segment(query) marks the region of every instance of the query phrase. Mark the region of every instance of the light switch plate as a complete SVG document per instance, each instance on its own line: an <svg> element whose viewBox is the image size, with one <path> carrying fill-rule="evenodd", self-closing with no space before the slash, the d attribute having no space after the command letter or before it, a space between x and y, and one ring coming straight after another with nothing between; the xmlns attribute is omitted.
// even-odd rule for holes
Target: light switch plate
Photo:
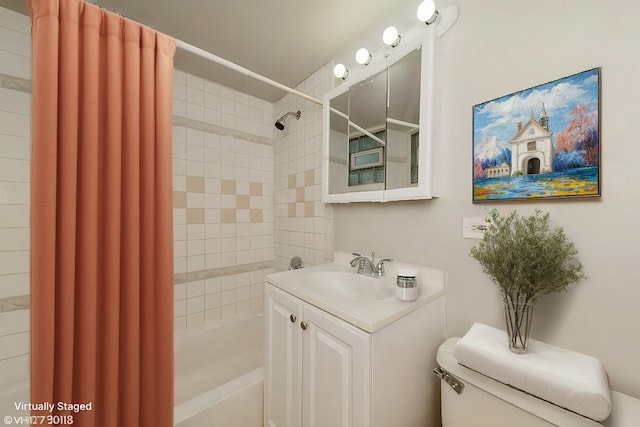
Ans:
<svg viewBox="0 0 640 427"><path fill-rule="evenodd" d="M485 218L469 217L463 217L463 228L462 232L463 238L478 239L483 239L484 235L484 231L486 231L489 225Z"/></svg>

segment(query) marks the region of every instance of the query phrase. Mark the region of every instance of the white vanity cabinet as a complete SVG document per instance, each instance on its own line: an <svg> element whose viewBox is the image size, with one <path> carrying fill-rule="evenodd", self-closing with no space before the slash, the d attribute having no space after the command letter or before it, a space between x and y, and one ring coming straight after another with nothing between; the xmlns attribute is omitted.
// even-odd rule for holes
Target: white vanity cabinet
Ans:
<svg viewBox="0 0 640 427"><path fill-rule="evenodd" d="M444 341L444 292L402 317L373 331L365 331L268 282L265 289L266 312L265 371L265 427L435 427L440 425L438 380L432 372L438 345Z"/></svg>
<svg viewBox="0 0 640 427"><path fill-rule="evenodd" d="M371 335L268 284L266 298L267 357L265 369L265 425L272 427L327 426L340 427L369 425L369 383Z"/></svg>
<svg viewBox="0 0 640 427"><path fill-rule="evenodd" d="M265 291L265 326L266 330L265 349L265 427L296 427L301 425L302 397L302 335L299 323L303 305L302 301L267 284Z"/></svg>

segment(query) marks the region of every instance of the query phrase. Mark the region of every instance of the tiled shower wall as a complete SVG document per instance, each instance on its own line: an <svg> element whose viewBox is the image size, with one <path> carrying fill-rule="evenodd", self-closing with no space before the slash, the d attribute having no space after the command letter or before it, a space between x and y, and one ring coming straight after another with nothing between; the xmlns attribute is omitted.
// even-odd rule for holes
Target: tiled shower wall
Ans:
<svg viewBox="0 0 640 427"><path fill-rule="evenodd" d="M0 386L19 378L24 378L28 373L29 333L29 188L30 176L30 116L31 68L30 25L27 17L0 7Z"/></svg>
<svg viewBox="0 0 640 427"><path fill-rule="evenodd" d="M275 193L274 197L275 217L275 267L279 270L288 270L290 259L294 256L300 256L306 265L316 265L333 260L333 245L332 241L333 219L332 205L322 203L322 107L289 93L274 104L275 119L291 111L302 111L299 121L290 116L286 122L285 131L274 130L275 170ZM330 63L321 68L299 85L296 89L321 101L324 93L333 88L332 64Z"/></svg>
<svg viewBox="0 0 640 427"><path fill-rule="evenodd" d="M273 221L273 104L182 71L176 70L174 78L174 143L173 150L174 220L175 330L196 328L263 311L263 289L264 275L272 271L274 254Z"/></svg>

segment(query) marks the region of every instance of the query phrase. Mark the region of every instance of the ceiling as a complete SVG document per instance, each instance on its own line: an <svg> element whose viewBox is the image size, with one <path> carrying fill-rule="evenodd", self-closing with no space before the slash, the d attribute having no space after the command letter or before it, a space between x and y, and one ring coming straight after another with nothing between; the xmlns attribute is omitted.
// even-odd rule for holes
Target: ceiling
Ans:
<svg viewBox="0 0 640 427"><path fill-rule="evenodd" d="M374 51L382 46L381 35L386 26L395 25L401 32L416 23L415 13L419 0L151 0L93 0L100 6L198 47L287 86L294 88L330 60L337 57L353 64L352 56L361 44ZM273 103L286 93L281 90L178 49L175 60L177 67ZM27 14L27 0L0 0L0 6Z"/></svg>

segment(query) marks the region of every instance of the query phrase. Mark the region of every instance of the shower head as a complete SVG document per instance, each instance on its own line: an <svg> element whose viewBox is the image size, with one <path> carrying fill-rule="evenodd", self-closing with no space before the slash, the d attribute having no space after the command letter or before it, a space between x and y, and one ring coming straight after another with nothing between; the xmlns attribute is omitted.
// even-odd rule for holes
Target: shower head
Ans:
<svg viewBox="0 0 640 427"><path fill-rule="evenodd" d="M289 112L284 115L278 119L275 123L275 127L279 130L284 130L285 128L285 124L286 118L290 115L296 116L296 120L300 120L299 119L301 115L301 111L296 111L298 112Z"/></svg>

